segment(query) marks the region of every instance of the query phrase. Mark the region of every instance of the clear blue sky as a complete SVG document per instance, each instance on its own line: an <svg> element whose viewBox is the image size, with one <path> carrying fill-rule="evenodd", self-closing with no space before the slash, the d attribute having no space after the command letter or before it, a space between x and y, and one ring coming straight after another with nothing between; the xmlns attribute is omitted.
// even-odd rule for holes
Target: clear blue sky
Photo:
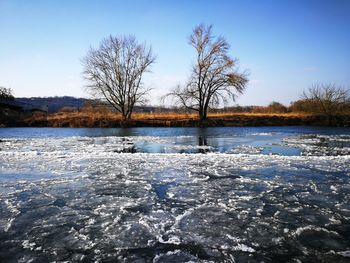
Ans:
<svg viewBox="0 0 350 263"><path fill-rule="evenodd" d="M240 60L239 66L243 70L249 70L250 80L246 93L238 98L236 103L243 105L265 105L274 100L287 104L291 101L298 99L301 92L315 82L331 82L350 87L350 1L343 0L315 1L302 0L280 1L273 0L211 1L196 0L188 1L145 0L125 1L99 1L27 0L17 1L0 0L0 86L12 88L16 97L68 95L72 96L87 97L83 87L81 60L91 45L95 48L103 37L110 35L133 34L140 40L151 44L157 56L157 61L153 68L153 73L145 77L145 83L154 88L151 95L151 104L159 104L158 97L164 94L175 85L186 80L195 51L187 44L187 39L193 27L199 23L212 24L216 34L225 36L231 45L231 54Z"/></svg>

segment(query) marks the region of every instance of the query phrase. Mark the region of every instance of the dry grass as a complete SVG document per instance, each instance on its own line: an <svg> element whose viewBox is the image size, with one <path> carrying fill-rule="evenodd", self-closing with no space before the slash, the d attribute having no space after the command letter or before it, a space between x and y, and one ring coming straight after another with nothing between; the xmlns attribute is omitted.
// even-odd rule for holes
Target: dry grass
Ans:
<svg viewBox="0 0 350 263"><path fill-rule="evenodd" d="M255 113L247 112L243 113L231 112L226 112L222 113L209 113L205 126L267 126L300 125L327 125L327 117L304 113ZM124 125L121 114L104 111L73 111L69 112L61 112L50 114L34 114L24 119L24 123L29 126L54 127L118 127ZM197 114L193 113L189 114L172 112L166 113L133 113L131 121L126 125L135 126L174 127L190 127L202 125L203 123L199 122ZM348 126L350 123L349 117L344 116L337 119L336 125L343 125Z"/></svg>
<svg viewBox="0 0 350 263"><path fill-rule="evenodd" d="M69 119L84 118L101 119L116 120L120 120L122 119L120 114L118 114L110 112L89 112L85 111L83 112L61 112L49 114L47 115L47 119L49 120L53 119L57 120L62 119Z"/></svg>
<svg viewBox="0 0 350 263"><path fill-rule="evenodd" d="M120 113L106 112L60 112L58 113L50 114L47 116L47 120L54 120L77 119L86 118L99 120L100 119L104 119L114 121L121 121L122 117ZM195 113L183 113L170 112L166 113L135 113L131 116L133 120L164 120L162 121L171 120L194 120L198 119L198 115ZM310 116L310 114L304 113L248 113L226 112L224 113L208 113L208 119L213 118L217 119L241 116L254 117L265 117L277 116L284 117L303 117Z"/></svg>

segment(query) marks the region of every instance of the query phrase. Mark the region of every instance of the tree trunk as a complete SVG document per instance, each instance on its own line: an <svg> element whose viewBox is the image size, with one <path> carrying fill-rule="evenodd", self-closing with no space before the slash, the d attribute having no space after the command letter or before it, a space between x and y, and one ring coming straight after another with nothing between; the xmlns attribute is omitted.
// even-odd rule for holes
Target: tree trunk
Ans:
<svg viewBox="0 0 350 263"><path fill-rule="evenodd" d="M327 118L328 120L328 126L332 126L333 124L333 115L332 114L328 114Z"/></svg>
<svg viewBox="0 0 350 263"><path fill-rule="evenodd" d="M127 115L127 120L131 120L132 112L130 111Z"/></svg>
<svg viewBox="0 0 350 263"><path fill-rule="evenodd" d="M123 127L127 127L129 122L128 115L124 113L122 115L122 120L120 122L120 126Z"/></svg>
<svg viewBox="0 0 350 263"><path fill-rule="evenodd" d="M122 118L124 122L127 121L128 117L128 115L123 113L122 116Z"/></svg>
<svg viewBox="0 0 350 263"><path fill-rule="evenodd" d="M206 103L205 103L200 110L200 119L201 121L205 121L207 118L207 112L208 108Z"/></svg>
<svg viewBox="0 0 350 263"><path fill-rule="evenodd" d="M199 111L199 117L200 125L202 125L207 119L207 114L206 110L202 109Z"/></svg>
<svg viewBox="0 0 350 263"><path fill-rule="evenodd" d="M199 111L199 121L201 122L205 120L205 116L204 118L202 111Z"/></svg>

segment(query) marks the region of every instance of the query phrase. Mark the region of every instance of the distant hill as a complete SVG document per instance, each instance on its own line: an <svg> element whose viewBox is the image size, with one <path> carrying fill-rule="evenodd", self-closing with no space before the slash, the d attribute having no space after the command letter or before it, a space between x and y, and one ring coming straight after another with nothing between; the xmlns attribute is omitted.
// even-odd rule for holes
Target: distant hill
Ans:
<svg viewBox="0 0 350 263"><path fill-rule="evenodd" d="M82 107L86 102L92 102L92 100L83 98L77 98L68 96L56 97L47 97L15 98L15 100L11 102L11 105L16 106L22 109L23 111L42 110L46 111L50 113L54 113L65 107L66 108L74 108L78 109ZM155 106L135 106L134 111L137 112L168 112L173 110L171 108ZM111 111L114 111L113 107L112 107L107 104L106 106L110 108ZM92 104L96 104L102 103L95 100Z"/></svg>
<svg viewBox="0 0 350 263"><path fill-rule="evenodd" d="M50 113L56 112L62 108L65 107L70 107L79 108L83 106L86 101L89 99L71 97L69 96L64 96L62 97L42 97L20 98L16 98L15 100L15 104L20 107L25 111L29 111L34 109L38 109L47 111Z"/></svg>

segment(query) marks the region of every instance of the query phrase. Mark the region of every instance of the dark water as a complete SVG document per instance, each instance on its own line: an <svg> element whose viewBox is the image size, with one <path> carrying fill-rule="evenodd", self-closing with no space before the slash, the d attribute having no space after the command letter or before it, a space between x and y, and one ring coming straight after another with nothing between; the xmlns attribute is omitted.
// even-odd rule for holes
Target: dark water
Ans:
<svg viewBox="0 0 350 263"><path fill-rule="evenodd" d="M231 262L350 262L350 128L288 127L247 128L143 128L121 129L38 129L28 128L0 129L0 262Z"/></svg>
<svg viewBox="0 0 350 263"><path fill-rule="evenodd" d="M350 128L308 127L296 127L228 127L206 128L129 128L125 129L115 128L28 128L12 128L0 129L0 138L26 138L30 139L41 138L50 138L87 137L93 138L104 137L113 137L124 138L124 144L127 144L130 138L140 138L130 143L134 147L128 147L129 152L156 153L193 153L216 152L224 153L241 146L248 146L260 148L262 154L278 154L290 156L295 155L300 155L302 149L296 144L287 146L281 142L283 139L302 135L306 137L319 136L326 135L324 136L350 135ZM335 141L329 144L338 143L340 147L350 147L350 145L341 145L343 142ZM328 143L327 138L324 141L320 140L320 146ZM152 137L159 138L159 140L153 140ZM106 143L102 139L99 143ZM332 147L338 145L328 145ZM237 149L238 153L242 149Z"/></svg>

